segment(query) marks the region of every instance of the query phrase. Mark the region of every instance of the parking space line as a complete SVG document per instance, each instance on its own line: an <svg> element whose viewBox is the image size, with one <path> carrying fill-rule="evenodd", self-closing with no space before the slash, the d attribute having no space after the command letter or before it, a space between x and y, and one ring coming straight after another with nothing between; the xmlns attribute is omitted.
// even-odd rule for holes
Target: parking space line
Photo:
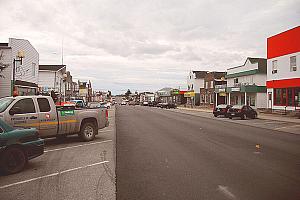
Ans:
<svg viewBox="0 0 300 200"><path fill-rule="evenodd" d="M83 166L69 169L67 170L62 171L53 173L51 174L46 175L34 178L25 180L23 181L16 182L11 184L0 186L0 189L4 189L9 187L22 184L38 180L45 178L46 178L50 177L55 176L69 172L71 172L77 170L86 168L98 165L110 162L108 161L101 161L103 162L99 162Z"/></svg>
<svg viewBox="0 0 300 200"><path fill-rule="evenodd" d="M45 150L44 153L46 153L50 152L63 150L68 149L76 148L86 146L98 144L110 142L112 142L112 140L104 140L106 141L102 141L90 143L79 145L72 146L60 148L55 149Z"/></svg>

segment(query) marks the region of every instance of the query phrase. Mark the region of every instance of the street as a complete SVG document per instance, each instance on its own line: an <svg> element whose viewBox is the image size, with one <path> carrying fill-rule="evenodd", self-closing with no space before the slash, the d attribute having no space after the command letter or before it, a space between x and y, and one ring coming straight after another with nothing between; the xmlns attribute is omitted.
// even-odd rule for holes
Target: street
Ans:
<svg viewBox="0 0 300 200"><path fill-rule="evenodd" d="M155 108L135 106L118 106L116 110L117 156L116 174L117 178L117 199L225 199L246 199L253 200L300 199L300 192L299 188L300 180L300 140L299 135L279 131L252 125L247 125L247 120L242 123L234 123L228 120L216 120L212 118L191 115Z"/></svg>
<svg viewBox="0 0 300 200"><path fill-rule="evenodd" d="M114 109L110 109L109 116L110 126L100 130L94 141L88 142L82 142L77 135L68 137L66 139L60 140L54 138L46 140L44 155L29 161L25 170L20 173L7 176L0 175L0 199L13 200L52 199L60 200L75 199L104 199L115 199L115 147L114 143L115 139L115 130Z"/></svg>

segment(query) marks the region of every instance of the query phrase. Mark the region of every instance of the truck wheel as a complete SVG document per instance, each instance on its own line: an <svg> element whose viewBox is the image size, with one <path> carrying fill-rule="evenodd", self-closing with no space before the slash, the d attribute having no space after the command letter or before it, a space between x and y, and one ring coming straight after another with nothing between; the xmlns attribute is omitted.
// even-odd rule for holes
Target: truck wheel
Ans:
<svg viewBox="0 0 300 200"><path fill-rule="evenodd" d="M90 122L87 122L83 124L81 128L80 135L80 136L83 140L84 141L89 141L94 140L96 132L96 129L94 123Z"/></svg>
<svg viewBox="0 0 300 200"><path fill-rule="evenodd" d="M25 166L28 161L28 159L24 151L20 148L14 147L10 147L12 148L9 148L3 152L3 156L1 160L1 168L5 174L12 174L17 173L23 170Z"/></svg>

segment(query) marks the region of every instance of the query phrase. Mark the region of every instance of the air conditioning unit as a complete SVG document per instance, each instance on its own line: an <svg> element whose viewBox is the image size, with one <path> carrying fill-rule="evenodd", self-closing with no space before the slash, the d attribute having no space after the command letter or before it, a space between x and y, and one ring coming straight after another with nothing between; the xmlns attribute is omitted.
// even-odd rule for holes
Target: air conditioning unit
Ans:
<svg viewBox="0 0 300 200"><path fill-rule="evenodd" d="M297 71L297 66L293 66L292 69L292 71Z"/></svg>
<svg viewBox="0 0 300 200"><path fill-rule="evenodd" d="M272 70L272 74L273 74L277 73L277 70Z"/></svg>

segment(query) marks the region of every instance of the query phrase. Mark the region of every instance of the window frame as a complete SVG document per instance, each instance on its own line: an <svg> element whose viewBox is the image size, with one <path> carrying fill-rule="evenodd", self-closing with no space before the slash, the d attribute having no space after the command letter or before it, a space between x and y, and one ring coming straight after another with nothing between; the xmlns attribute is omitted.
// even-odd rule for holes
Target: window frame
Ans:
<svg viewBox="0 0 300 200"><path fill-rule="evenodd" d="M51 107L50 103L48 99L43 97L39 97L38 99L37 97L37 103L39 110L39 111L44 113L45 112L51 112ZM47 111L42 111L40 105L39 99L40 100L41 99L45 99L47 102L49 106L49 110Z"/></svg>
<svg viewBox="0 0 300 200"><path fill-rule="evenodd" d="M278 73L278 60L273 60L272 63L272 74L274 74ZM275 64L276 62L276 66Z"/></svg>
<svg viewBox="0 0 300 200"><path fill-rule="evenodd" d="M290 71L292 72L297 71L297 57L295 56L291 56L290 59ZM292 64L292 58L295 58L295 62L293 66Z"/></svg>

